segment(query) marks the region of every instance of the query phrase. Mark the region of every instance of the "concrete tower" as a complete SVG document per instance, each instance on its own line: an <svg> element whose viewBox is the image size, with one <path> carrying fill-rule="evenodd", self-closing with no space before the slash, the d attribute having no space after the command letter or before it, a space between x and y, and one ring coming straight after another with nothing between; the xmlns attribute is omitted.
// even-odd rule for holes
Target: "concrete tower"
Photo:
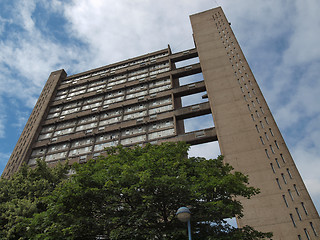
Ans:
<svg viewBox="0 0 320 240"><path fill-rule="evenodd" d="M196 48L176 53L171 52L170 47L138 57L69 76L62 70L52 72L34 108L3 173L3 177L10 177L24 163L34 166L37 158L43 158L51 166L68 158L71 164L75 162L85 163L89 159L104 154L103 148L120 144L126 146L149 143L157 144L163 141L185 141L191 144L199 144L217 140L226 162L231 164L235 169L248 175L251 185L260 188L261 193L251 199L241 199L244 209L244 217L238 220L238 226L250 225L261 231L274 233L274 239L318 239L320 231L320 219L264 98L228 22L221 8L217 8L190 16ZM214 123L214 127L186 133L183 120L212 113ZM201 93L209 101L189 106L182 106L181 97ZM175 63L194 58L197 63L177 68ZM181 78L194 75L193 82L182 85ZM203 79L198 78L202 71Z"/></svg>

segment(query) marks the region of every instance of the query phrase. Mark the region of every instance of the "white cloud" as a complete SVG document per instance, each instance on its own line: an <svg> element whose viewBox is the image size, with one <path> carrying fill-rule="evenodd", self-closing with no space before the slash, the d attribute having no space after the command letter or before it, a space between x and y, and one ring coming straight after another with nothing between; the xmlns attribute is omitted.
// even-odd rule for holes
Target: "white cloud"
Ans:
<svg viewBox="0 0 320 240"><path fill-rule="evenodd" d="M189 151L189 156L192 157L203 157L208 159L212 159L217 158L218 155L222 155L221 154L217 140L216 142L212 142L198 145L191 146L190 150Z"/></svg>
<svg viewBox="0 0 320 240"><path fill-rule="evenodd" d="M78 38L83 40L89 44L91 53L93 54L92 63L97 66L150 52L161 49L166 48L168 43L173 43L178 49L193 47L193 41L191 35L191 30L188 17L191 14L190 9L194 9L193 13L197 12L201 7L203 10L209 7L208 1L177 1L173 2L167 0L159 2L153 1L100 1L78 0L66 5L65 6L65 13L69 23L69 28L72 34Z"/></svg>
<svg viewBox="0 0 320 240"><path fill-rule="evenodd" d="M320 51L319 46L318 48L319 36L317 29L319 28L320 22L319 14L320 8L320 2L316 0L307 0L305 1L295 1L294 3L296 11L295 12L294 18L292 18L293 30L293 34L290 40L289 47L284 56L285 63L294 66L300 64L311 63L316 60L319 61Z"/></svg>
<svg viewBox="0 0 320 240"><path fill-rule="evenodd" d="M70 46L67 50L63 45L57 43L52 39L42 33L35 25L33 18L33 13L36 6L34 1L18 1L14 12L15 17L11 22L12 25L20 26L23 30L18 33L13 33L4 40L0 42L0 48L2 53L0 59L0 68L1 72L0 79L0 96L3 95L18 98L24 102L26 106L30 108L34 106L36 97L43 86L51 71L59 69L63 64L77 58L76 53L80 51Z"/></svg>

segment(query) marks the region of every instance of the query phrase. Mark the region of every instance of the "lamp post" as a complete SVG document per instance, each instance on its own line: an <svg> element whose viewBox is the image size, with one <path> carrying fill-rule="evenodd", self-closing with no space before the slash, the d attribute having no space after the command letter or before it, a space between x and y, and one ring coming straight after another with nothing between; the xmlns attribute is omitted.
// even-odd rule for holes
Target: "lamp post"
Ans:
<svg viewBox="0 0 320 240"><path fill-rule="evenodd" d="M189 209L190 208L185 207L181 207L177 210L176 214L178 219L182 222L187 222L188 226L188 232L189 240L192 240L191 235L191 225L190 223L191 213Z"/></svg>

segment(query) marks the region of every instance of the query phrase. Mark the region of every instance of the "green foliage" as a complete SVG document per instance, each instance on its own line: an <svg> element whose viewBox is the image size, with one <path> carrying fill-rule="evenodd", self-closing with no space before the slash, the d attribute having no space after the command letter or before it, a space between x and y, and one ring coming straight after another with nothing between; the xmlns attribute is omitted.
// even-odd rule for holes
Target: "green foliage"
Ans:
<svg viewBox="0 0 320 240"><path fill-rule="evenodd" d="M26 166L22 166L19 172L10 179L0 178L0 239L28 239L31 221L34 215L34 214L47 210L47 201L46 196L50 195L56 186L67 177L67 173L69 168L67 162L65 165L59 164L54 168L48 168L45 162L38 160L36 169L30 169Z"/></svg>
<svg viewBox="0 0 320 240"><path fill-rule="evenodd" d="M68 180L58 184L55 174L53 186L44 172L56 171L43 167L38 177L34 176L35 184L19 182L19 189L11 189L14 184L8 183L25 174L30 175L33 170L24 169L11 180L1 180L1 197L6 194L2 189L11 191L10 196L19 193L19 197L5 199L1 207L5 207L6 214L4 229L2 227L3 239L64 239L96 239L96 236L102 236L106 239L176 239L187 239L186 232L186 224L178 221L175 215L178 208L182 206L190 206L192 213L192 223L193 239L261 239L271 235L258 232L249 227L237 229L227 224L223 219L235 216L242 217L242 206L234 197L241 196L248 198L258 193L258 189L248 187L248 177L238 172L232 172L232 166L223 164L222 157L208 160L203 158L187 157L188 146L184 143L164 143L160 145L148 145L144 147L124 148L120 146L107 149L108 156L99 158L82 165L76 164L73 167L76 173ZM10 236L8 228L16 228Z"/></svg>

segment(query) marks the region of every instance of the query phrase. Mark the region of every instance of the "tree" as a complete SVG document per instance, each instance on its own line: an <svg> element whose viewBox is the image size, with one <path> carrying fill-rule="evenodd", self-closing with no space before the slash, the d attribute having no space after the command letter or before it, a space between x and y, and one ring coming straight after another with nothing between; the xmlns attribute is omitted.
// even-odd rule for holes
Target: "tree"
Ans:
<svg viewBox="0 0 320 240"><path fill-rule="evenodd" d="M63 165L59 164L54 168L48 168L44 161L37 161L37 165L35 169L30 169L26 166L22 166L19 172L10 179L0 178L0 239L28 239L31 220L34 214L47 210L47 203L45 197L51 194L54 188L62 181L67 178L67 174L69 168L67 163Z"/></svg>
<svg viewBox="0 0 320 240"><path fill-rule="evenodd" d="M248 177L238 172L233 172L231 166L223 164L222 157L207 160L203 158L187 157L188 146L184 143L164 143L160 145L147 145L143 147L124 148L120 146L107 149L107 157L101 156L82 165L76 164L73 167L76 173L69 178L50 190L51 194L44 194L41 200L44 204L43 210L31 211L32 214L22 216L24 223L23 227L27 226L26 237L21 239L94 239L98 236L102 239L187 239L185 224L179 222L175 216L177 209L182 206L190 206L192 213L192 223L193 239L261 239L272 235L259 232L247 226L241 229L234 228L226 223L224 219L235 216L242 217L242 204L234 197L241 196L248 198L258 193L260 190L248 186Z"/></svg>

